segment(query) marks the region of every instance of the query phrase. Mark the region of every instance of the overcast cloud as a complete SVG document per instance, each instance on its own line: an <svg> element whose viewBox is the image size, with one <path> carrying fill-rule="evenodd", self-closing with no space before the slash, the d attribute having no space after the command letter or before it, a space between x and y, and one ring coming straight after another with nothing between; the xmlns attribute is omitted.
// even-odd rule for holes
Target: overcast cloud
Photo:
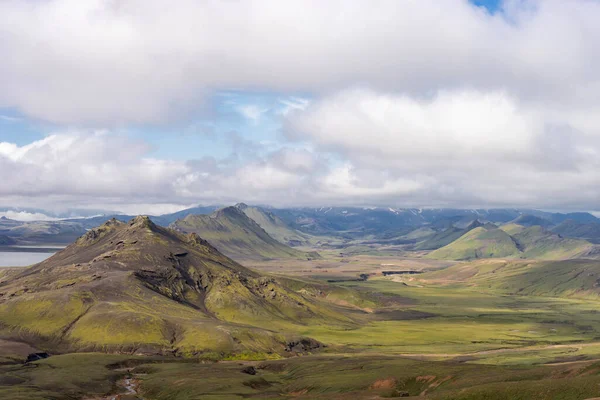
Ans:
<svg viewBox="0 0 600 400"><path fill-rule="evenodd" d="M595 0L508 0L493 14L464 0L316 1L242 1L72 0L38 1L0 1L0 109L16 110L20 118L52 125L52 134L21 146L7 130L0 131L0 204L27 204L39 207L65 205L148 211L173 209L196 203L250 202L277 205L371 205L457 207L522 207L600 210L600 59L600 2ZM179 126L213 101L216 94L228 90L281 96L277 110L251 101L233 107L255 132L265 120L279 125L276 145L245 136L225 159L200 151L196 157L157 157L148 138L127 136L128 128Z"/></svg>

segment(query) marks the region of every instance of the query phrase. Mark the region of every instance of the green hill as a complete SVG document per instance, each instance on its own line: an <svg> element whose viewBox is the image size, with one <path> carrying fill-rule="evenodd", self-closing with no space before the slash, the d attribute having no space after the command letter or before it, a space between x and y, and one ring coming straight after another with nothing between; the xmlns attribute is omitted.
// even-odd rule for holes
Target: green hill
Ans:
<svg viewBox="0 0 600 400"><path fill-rule="evenodd" d="M510 235L514 235L519 233L523 231L526 227L522 225L519 225L515 223L510 223L499 226L501 227L498 228L502 230L505 232Z"/></svg>
<svg viewBox="0 0 600 400"><path fill-rule="evenodd" d="M295 283L263 276L242 266L224 255L196 234L185 235L153 224L147 217L137 217L128 224L113 220L89 232L74 243L42 263L4 275L0 281L0 337L33 344L38 348L55 352L70 351L108 351L162 354L193 354L205 352L224 354L247 352L270 353L283 352L290 335L285 333L295 326L310 323L347 324L352 321L318 299L291 288Z"/></svg>
<svg viewBox="0 0 600 400"><path fill-rule="evenodd" d="M452 226L449 228L428 237L423 241L418 244L415 248L417 250L433 250L438 249L447 245L453 242L471 230L484 225L476 219L470 225L463 229Z"/></svg>
<svg viewBox="0 0 600 400"><path fill-rule="evenodd" d="M527 258L552 259L562 259L577 258L590 251L594 246L589 242L582 240L564 238L539 226L532 226L521 231L512 236L522 251L522 257Z"/></svg>
<svg viewBox="0 0 600 400"><path fill-rule="evenodd" d="M515 242L510 235L499 229L486 229L483 227L478 227L468 232L453 242L445 246L430 253L427 257L439 259L465 260L469 259L502 257L517 257L520 252Z"/></svg>
<svg viewBox="0 0 600 400"><path fill-rule="evenodd" d="M592 244L583 240L564 238L539 226L526 227L512 223L498 228L488 228L480 227L470 231L451 243L428 254L428 258L459 260L465 260L481 258L517 258L559 260L577 258L597 258L597 248Z"/></svg>
<svg viewBox="0 0 600 400"><path fill-rule="evenodd" d="M235 259L266 259L289 258L310 258L311 255L292 248L274 239L253 220L237 207L227 207L216 211L210 215L190 215L171 224L171 228L184 233L196 233L208 241L224 254Z"/></svg>
<svg viewBox="0 0 600 400"><path fill-rule="evenodd" d="M260 207L252 207L242 203L238 203L235 207L244 212L249 218L253 220L273 238L281 243L291 246L305 245L310 243L310 236L300 232L292 228L280 218L272 213Z"/></svg>

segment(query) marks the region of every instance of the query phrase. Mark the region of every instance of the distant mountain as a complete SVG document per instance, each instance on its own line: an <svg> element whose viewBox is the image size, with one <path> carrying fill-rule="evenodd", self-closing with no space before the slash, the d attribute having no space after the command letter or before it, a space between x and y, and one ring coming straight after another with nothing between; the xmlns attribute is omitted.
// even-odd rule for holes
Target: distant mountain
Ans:
<svg viewBox="0 0 600 400"><path fill-rule="evenodd" d="M459 228L452 226L447 229L437 233L429 237L424 241L419 243L415 248L417 250L433 250L441 248L455 241L470 231L483 225L479 220L475 220L469 225L465 228Z"/></svg>
<svg viewBox="0 0 600 400"><path fill-rule="evenodd" d="M290 208L278 209L266 207L246 206L245 213L277 240L290 245L297 245L330 241L363 240L394 240L420 228L427 227L438 232L452 228L465 229L474 219L484 223L505 224L513 220L525 226L539 225L548 228L570 220L583 224L600 223L599 219L588 213L553 213L536 210L498 209L425 209L378 207L342 207ZM78 236L111 218L126 221L130 219L132 215L110 214L104 213L99 215L48 221L15 221L21 228L6 232L6 226L0 219L0 233L31 244L67 244ZM218 206L198 206L174 213L151 217L156 224L166 226L189 215L208 215L216 210ZM42 217L44 210L28 209L28 212L39 212ZM59 215L72 216L76 209ZM27 214L29 218L38 214Z"/></svg>
<svg viewBox="0 0 600 400"><path fill-rule="evenodd" d="M551 213L550 219L554 224L558 224L568 220L571 220L580 223L600 223L600 219L589 213L585 212L577 212L573 213Z"/></svg>
<svg viewBox="0 0 600 400"><path fill-rule="evenodd" d="M167 226L172 223L179 219L182 219L189 215L205 215L210 214L220 208L219 206L198 206L191 208L185 209L174 213L157 216L153 216L152 219L154 222L162 226Z"/></svg>
<svg viewBox="0 0 600 400"><path fill-rule="evenodd" d="M289 279L283 281L262 275L246 268L225 256L196 234L185 235L156 225L147 217L137 217L126 224L114 219L88 232L74 243L40 264L4 275L0 284L0 335L4 338L33 344L38 348L57 353L65 351L107 351L190 355L206 352L225 354L248 352L283 353L291 335L281 331L311 321L318 324L341 323L348 324L352 321L314 296L306 296L288 287ZM309 345L319 345L313 341Z"/></svg>
<svg viewBox="0 0 600 400"><path fill-rule="evenodd" d="M17 243L14 239L5 235L0 235L0 246L4 246L13 245Z"/></svg>
<svg viewBox="0 0 600 400"><path fill-rule="evenodd" d="M537 226L541 226L545 228L552 226L554 224L550 220L540 217L528 214L523 214L509 223L520 225L526 227Z"/></svg>
<svg viewBox="0 0 600 400"><path fill-rule="evenodd" d="M17 221L2 217L0 220L0 234L11 238L14 240L24 244L65 244L70 243L87 231L80 222L62 221L39 221L25 222Z"/></svg>
<svg viewBox="0 0 600 400"><path fill-rule="evenodd" d="M235 207L242 211L268 233L271 237L280 242L292 246L306 245L310 243L310 236L292 228L284 221L270 211L260 207L252 207L240 202Z"/></svg>
<svg viewBox="0 0 600 400"><path fill-rule="evenodd" d="M184 233L196 233L203 237L223 253L235 259L265 259L288 258L311 258L309 254L299 251L279 242L273 238L253 220L237 207L227 207L216 211L210 215L190 215L171 224L171 228Z"/></svg>
<svg viewBox="0 0 600 400"><path fill-rule="evenodd" d="M388 238L408 233L416 227L424 225L425 221L416 209L370 208L343 207L322 207L313 209L309 208L291 209L271 209L272 213L280 218L293 228L312 235L333 236L349 238L358 238L371 235L377 237Z"/></svg>
<svg viewBox="0 0 600 400"><path fill-rule="evenodd" d="M553 232L565 237L584 239L596 244L600 243L600 222L580 223L574 220L569 219L552 228Z"/></svg>

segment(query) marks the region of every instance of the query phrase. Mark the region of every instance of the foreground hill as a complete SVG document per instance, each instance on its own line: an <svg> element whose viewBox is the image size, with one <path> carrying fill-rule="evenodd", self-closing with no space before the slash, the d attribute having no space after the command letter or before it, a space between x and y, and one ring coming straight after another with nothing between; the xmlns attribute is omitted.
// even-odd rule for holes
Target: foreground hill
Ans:
<svg viewBox="0 0 600 400"><path fill-rule="evenodd" d="M96 229L91 230L74 243L45 261L32 267L0 275L0 334L2 338L27 342L55 351L85 350L155 352L186 354L210 351L225 353L249 351L269 353L283 351L288 337L274 331L261 328L267 325L273 329L311 322L348 323L348 319L314 299L306 297L274 279L262 276L225 256L196 234L186 235L155 225L146 217L137 217L126 224L113 219Z"/></svg>
<svg viewBox="0 0 600 400"><path fill-rule="evenodd" d="M291 246L305 245L310 243L310 236L290 227L285 221L271 212L260 207L252 207L242 203L240 203L234 206L240 210L259 225L263 229L273 238L281 243Z"/></svg>
<svg viewBox="0 0 600 400"><path fill-rule="evenodd" d="M216 211L210 215L190 215L171 224L172 229L185 233L196 233L207 240L224 254L235 259L266 259L289 258L305 258L310 257L307 253L301 252L275 240L253 220L237 207L227 207Z"/></svg>
<svg viewBox="0 0 600 400"><path fill-rule="evenodd" d="M526 227L515 223L511 223L499 228L487 226L471 230L453 242L430 253L428 257L438 259L466 260L482 258L522 258L556 260L579 258L597 258L596 247L592 244L583 240L565 238L539 226Z"/></svg>

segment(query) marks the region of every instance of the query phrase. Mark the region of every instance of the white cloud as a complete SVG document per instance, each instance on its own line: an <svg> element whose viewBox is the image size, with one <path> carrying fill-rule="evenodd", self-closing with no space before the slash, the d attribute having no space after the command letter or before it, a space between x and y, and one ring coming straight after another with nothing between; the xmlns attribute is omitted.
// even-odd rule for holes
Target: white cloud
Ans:
<svg viewBox="0 0 600 400"><path fill-rule="evenodd" d="M0 213L0 217L5 217L12 220L28 222L31 221L56 221L60 218L51 217L46 215L42 213L34 213L22 211L5 211Z"/></svg>
<svg viewBox="0 0 600 400"><path fill-rule="evenodd" d="M521 206L555 208L569 207L591 209L598 207L594 198L600 196L600 177L597 173L600 163L600 123L594 118L582 120L570 108L546 110L521 101L503 92L482 92L469 90L442 91L426 99L365 90L351 90L338 93L315 102L303 112L293 114L288 121L288 132L293 138L311 141L318 150L338 153L347 164L334 170L325 179L325 186L348 195L365 196L378 203L442 206Z"/></svg>
<svg viewBox="0 0 600 400"><path fill-rule="evenodd" d="M0 120L6 121L9 122L16 122L21 121L21 118L9 116L7 115L0 115Z"/></svg>
<svg viewBox="0 0 600 400"><path fill-rule="evenodd" d="M286 91L325 94L359 83L378 90L397 91L417 95L465 86L480 90L504 89L525 100L557 104L566 101L590 106L599 100L599 87L600 3L587 0L508 0L504 12L492 16L465 0L378 1L376 6L365 0L320 0L179 1L176 6L166 6L162 0L66 0L26 1L0 1L0 53L3 61L0 66L0 106L15 107L27 115L55 122L107 126L130 122L155 122L177 117L194 107L208 94L221 89Z"/></svg>
<svg viewBox="0 0 600 400"><path fill-rule="evenodd" d="M0 141L0 201L9 205L27 202L37 205L66 203L91 206L173 210L185 204L245 201L275 204L370 204L430 206L513 206L596 209L600 192L600 32L600 2L588 0L506 0L502 12L492 15L464 0L377 1L335 0L178 1L176 7L157 0L70 0L0 1L0 107L14 109L25 116L73 128L24 146ZM284 118L287 137L302 143L260 143L260 139L229 132L232 157L221 160L209 157L188 161L150 158L148 145L113 133L132 124L171 124L214 93L242 93L242 104L234 98L229 106L257 126L265 115ZM266 93L277 101L266 110L247 91Z"/></svg>
<svg viewBox="0 0 600 400"><path fill-rule="evenodd" d="M267 108L262 108L256 105L249 104L237 107L238 112L253 123L258 124L263 114L270 110Z"/></svg>

